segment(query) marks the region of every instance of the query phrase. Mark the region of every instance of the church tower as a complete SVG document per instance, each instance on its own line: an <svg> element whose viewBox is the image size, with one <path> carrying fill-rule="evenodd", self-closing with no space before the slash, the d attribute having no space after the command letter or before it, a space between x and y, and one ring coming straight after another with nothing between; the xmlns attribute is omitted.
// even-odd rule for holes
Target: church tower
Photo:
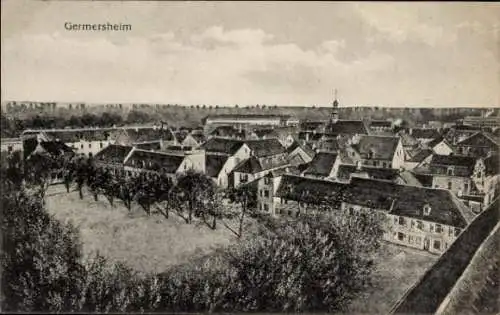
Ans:
<svg viewBox="0 0 500 315"><path fill-rule="evenodd" d="M335 98L332 104L333 106L332 112L331 113L330 122L331 124L335 124L339 119L339 108L338 110L339 104L337 96L337 89L335 89Z"/></svg>

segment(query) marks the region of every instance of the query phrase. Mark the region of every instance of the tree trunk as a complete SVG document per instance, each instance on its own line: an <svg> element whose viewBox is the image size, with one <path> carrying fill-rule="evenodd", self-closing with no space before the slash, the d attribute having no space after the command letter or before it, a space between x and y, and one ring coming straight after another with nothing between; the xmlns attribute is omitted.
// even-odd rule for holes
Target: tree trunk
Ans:
<svg viewBox="0 0 500 315"><path fill-rule="evenodd" d="M98 201L98 195L95 191L94 193L94 197L95 201Z"/></svg>
<svg viewBox="0 0 500 315"><path fill-rule="evenodd" d="M240 238L242 237L243 229L243 224L245 213L246 213L247 201L245 200L242 204L242 213L240 217L239 226L238 237Z"/></svg>
<svg viewBox="0 0 500 315"><path fill-rule="evenodd" d="M216 216L214 213L212 224L212 229L215 230L216 230Z"/></svg>
<svg viewBox="0 0 500 315"><path fill-rule="evenodd" d="M68 194L70 191L70 183L65 183L65 186Z"/></svg>
<svg viewBox="0 0 500 315"><path fill-rule="evenodd" d="M80 186L78 187L79 193L80 200L81 199L83 199L83 194L82 187Z"/></svg>
<svg viewBox="0 0 500 315"><path fill-rule="evenodd" d="M190 224L192 221L193 203L194 204L193 200L190 200L189 204L188 215L188 223Z"/></svg>

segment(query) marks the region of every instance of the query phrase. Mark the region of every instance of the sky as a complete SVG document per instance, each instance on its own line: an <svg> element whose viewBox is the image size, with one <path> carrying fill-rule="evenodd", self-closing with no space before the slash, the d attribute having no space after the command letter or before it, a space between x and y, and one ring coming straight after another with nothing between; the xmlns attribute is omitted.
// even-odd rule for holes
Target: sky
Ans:
<svg viewBox="0 0 500 315"><path fill-rule="evenodd" d="M6 0L1 2L1 101L12 100L112 103L124 102L224 105L308 105L325 106L331 103L336 88L341 105L375 106L500 106L500 5L495 3L443 2L439 3L353 2L148 2L32 1ZM133 26L130 32L69 31L63 26L67 21L76 24L105 23L124 23Z"/></svg>

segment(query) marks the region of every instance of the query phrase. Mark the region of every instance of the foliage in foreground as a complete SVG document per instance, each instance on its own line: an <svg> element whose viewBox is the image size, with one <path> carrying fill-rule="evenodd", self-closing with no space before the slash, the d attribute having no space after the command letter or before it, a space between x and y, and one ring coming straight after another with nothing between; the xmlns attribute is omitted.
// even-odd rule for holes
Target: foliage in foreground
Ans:
<svg viewBox="0 0 500 315"><path fill-rule="evenodd" d="M353 220L339 220L318 224L309 217L273 226L273 230L264 230L255 235L249 235L230 248L220 250L210 257L190 265L173 268L162 274L139 275L123 265L110 263L98 255L92 259L83 257L77 233L71 226L62 224L46 213L40 197L15 190L2 194L2 230L4 242L2 254L2 308L6 311L82 312L217 311L343 311L357 293L365 287L372 268L370 253L377 247L379 236L371 217L358 217Z"/></svg>

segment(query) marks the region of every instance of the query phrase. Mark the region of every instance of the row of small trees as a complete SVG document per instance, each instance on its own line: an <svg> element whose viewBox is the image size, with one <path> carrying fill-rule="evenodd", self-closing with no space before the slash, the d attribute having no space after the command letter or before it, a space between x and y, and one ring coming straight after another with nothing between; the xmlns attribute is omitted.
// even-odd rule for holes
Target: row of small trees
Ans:
<svg viewBox="0 0 500 315"><path fill-rule="evenodd" d="M174 267L160 274L138 274L122 264L109 263L103 256L84 257L77 232L72 226L58 222L45 211L39 184L31 175L21 184L14 183L13 179L18 178L15 168L2 168L2 215L1 224L4 247L2 253L2 307L4 311L45 312L236 312L241 311L278 312L309 312L313 311L344 312L351 300L370 284L370 275L373 269L372 255L378 247L381 232L376 218L368 215L348 218L339 211L335 220L326 219L312 210L334 212L329 202L310 210L307 216L282 221L269 218L260 218L269 221L257 231L228 248L218 250L213 255L187 265ZM207 197L198 195L206 192L191 185L200 179L197 173L188 173L174 183L154 177L127 177L123 179L133 186L165 182L165 188L149 188L147 190L173 193L187 214L191 208L193 216L211 215L206 209L215 209L208 203L199 203ZM98 169L86 160L62 159L51 165L63 165L62 170L67 172L66 183L83 182L94 197L120 191L113 181L120 183L121 174ZM248 204L249 196L236 192L234 199ZM139 191L139 187L129 191Z"/></svg>

